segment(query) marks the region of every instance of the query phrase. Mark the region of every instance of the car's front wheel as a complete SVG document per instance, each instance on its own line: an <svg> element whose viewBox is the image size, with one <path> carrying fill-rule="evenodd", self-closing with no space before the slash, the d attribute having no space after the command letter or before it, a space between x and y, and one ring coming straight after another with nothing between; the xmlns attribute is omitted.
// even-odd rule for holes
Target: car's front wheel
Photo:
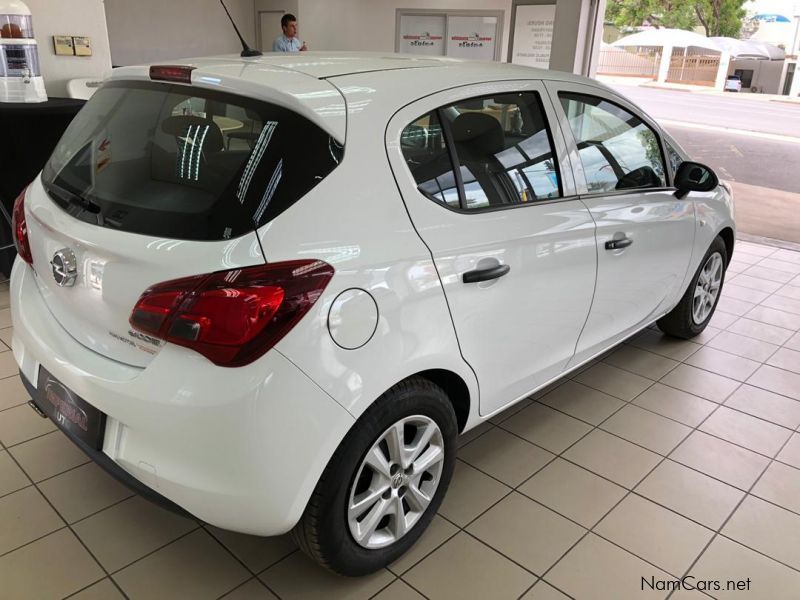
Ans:
<svg viewBox="0 0 800 600"><path fill-rule="evenodd" d="M340 445L324 471L300 521L291 533L304 552L324 566L340 574L354 576L373 572L393 562L411 547L431 521L447 489L455 464L455 447L458 428L452 405L441 388L421 377L413 377L394 386L379 398L357 422Z"/></svg>
<svg viewBox="0 0 800 600"><path fill-rule="evenodd" d="M687 339L700 334L708 324L714 313L721 294L728 260L726 246L722 238L718 236L713 241L706 253L686 292L676 307L669 313L657 321L658 327L665 333L672 336Z"/></svg>

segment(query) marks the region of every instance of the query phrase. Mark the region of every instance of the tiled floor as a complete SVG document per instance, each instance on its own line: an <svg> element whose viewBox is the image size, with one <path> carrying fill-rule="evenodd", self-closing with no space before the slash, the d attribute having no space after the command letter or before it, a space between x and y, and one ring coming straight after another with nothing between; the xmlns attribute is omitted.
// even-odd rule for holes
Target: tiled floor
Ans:
<svg viewBox="0 0 800 600"><path fill-rule="evenodd" d="M696 580L720 580L723 591L708 591L714 598L800 598L800 253L739 242L719 309L707 331L693 341L670 340L651 327L598 361L463 436L454 481L439 514L416 547L388 569L361 579L338 578L316 567L285 538L261 539L227 532L168 513L131 494L89 462L52 425L29 409L9 350L0 354L0 597L19 598L238 598L520 598L531 599L668 597L670 588L642 591L642 579L665 582L690 574ZM7 287L0 286L0 349L10 342ZM725 591L727 580L749 580L749 591ZM670 598L703 598L700 592L679 591Z"/></svg>

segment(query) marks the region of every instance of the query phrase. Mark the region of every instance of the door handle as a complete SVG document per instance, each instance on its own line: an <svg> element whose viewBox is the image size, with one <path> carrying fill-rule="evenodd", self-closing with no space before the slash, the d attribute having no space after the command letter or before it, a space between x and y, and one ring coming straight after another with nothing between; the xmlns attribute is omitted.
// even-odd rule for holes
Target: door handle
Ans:
<svg viewBox="0 0 800 600"><path fill-rule="evenodd" d="M476 283L496 279L505 275L510 271L510 265L504 264L488 268L469 271L463 274L462 279L464 283Z"/></svg>
<svg viewBox="0 0 800 600"><path fill-rule="evenodd" d="M605 242L605 250L616 250L625 248L630 246L633 244L633 240L629 238L624 238Z"/></svg>

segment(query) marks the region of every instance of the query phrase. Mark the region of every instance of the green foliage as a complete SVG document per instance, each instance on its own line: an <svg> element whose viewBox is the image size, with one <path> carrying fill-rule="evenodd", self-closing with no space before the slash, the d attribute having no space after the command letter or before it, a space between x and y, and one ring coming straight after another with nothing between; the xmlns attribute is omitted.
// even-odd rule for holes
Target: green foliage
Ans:
<svg viewBox="0 0 800 600"><path fill-rule="evenodd" d="M694 3L698 19L705 30L707 36L717 36L738 37L742 26L742 21L746 13L743 7L744 0L699 0Z"/></svg>
<svg viewBox="0 0 800 600"><path fill-rule="evenodd" d="M721 36L738 37L745 14L743 5L747 0L608 0L605 17L606 21L614 23L618 27L637 27L647 22L656 27L691 30L699 26L704 27L707 36Z"/></svg>

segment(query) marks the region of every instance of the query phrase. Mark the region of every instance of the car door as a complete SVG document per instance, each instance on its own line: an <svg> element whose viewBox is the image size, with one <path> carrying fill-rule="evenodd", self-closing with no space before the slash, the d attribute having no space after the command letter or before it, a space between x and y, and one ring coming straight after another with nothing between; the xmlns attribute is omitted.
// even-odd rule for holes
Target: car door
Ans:
<svg viewBox="0 0 800 600"><path fill-rule="evenodd" d="M624 99L597 87L563 82L548 82L548 89L559 114L561 127L570 147L577 189L596 224L597 261L597 280L592 307L571 365L581 362L663 315L679 298L691 256L695 232L695 214L691 197L675 197L665 162L665 148L656 126Z"/></svg>
<svg viewBox="0 0 800 600"><path fill-rule="evenodd" d="M577 197L563 138L558 128L550 128L555 112L540 81L513 81L462 87L430 96L399 110L388 124L386 141L390 163L414 227L430 250L444 290L463 357L476 373L480 388L480 414L488 415L559 375L571 357L590 308L596 270L594 224L587 209Z"/></svg>

